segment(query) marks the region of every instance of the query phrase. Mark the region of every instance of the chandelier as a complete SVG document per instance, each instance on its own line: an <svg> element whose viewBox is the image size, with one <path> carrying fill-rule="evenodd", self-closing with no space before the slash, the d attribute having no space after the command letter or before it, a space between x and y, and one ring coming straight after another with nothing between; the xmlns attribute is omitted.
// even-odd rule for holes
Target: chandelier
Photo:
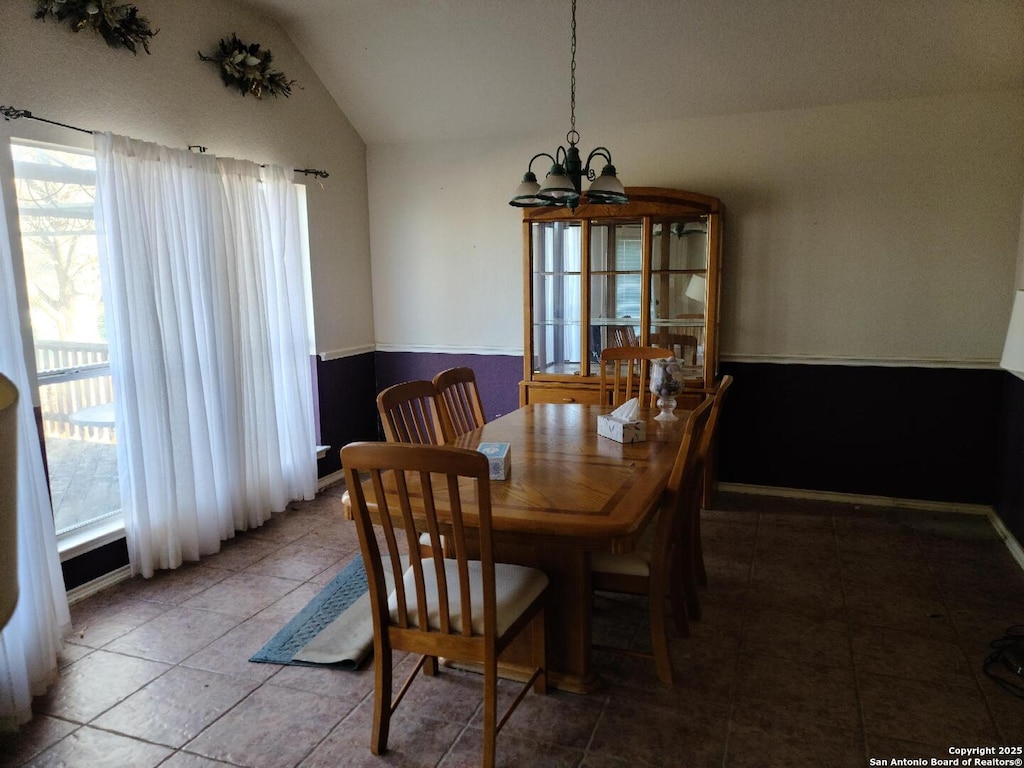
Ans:
<svg viewBox="0 0 1024 768"><path fill-rule="evenodd" d="M577 144L580 137L575 127L576 11L576 0L572 0L571 75L571 110L570 129L566 136L569 149L559 146L554 155L542 151L531 158L528 169L508 204L517 207L536 207L555 206L575 209L581 198L582 180L584 176L592 182L586 193L585 202L600 204L621 204L629 202L624 189L616 174L609 149L600 146L589 153L585 165L581 160ZM553 163L542 184L538 183L536 175L532 172L532 163L540 157L546 157ZM606 161L599 177L591 167L591 163L598 157Z"/></svg>

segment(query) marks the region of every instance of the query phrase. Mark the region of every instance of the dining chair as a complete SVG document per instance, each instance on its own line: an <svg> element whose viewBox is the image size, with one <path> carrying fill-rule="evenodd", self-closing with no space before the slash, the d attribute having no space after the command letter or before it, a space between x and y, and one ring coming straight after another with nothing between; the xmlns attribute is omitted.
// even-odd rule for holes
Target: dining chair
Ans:
<svg viewBox="0 0 1024 768"><path fill-rule="evenodd" d="M414 380L394 385L380 392L377 398L378 409L387 442L433 445L440 445L446 442L445 430L438 404L437 390L433 382L425 380ZM420 544L420 554L425 557L430 555L429 538L423 535Z"/></svg>
<svg viewBox="0 0 1024 768"><path fill-rule="evenodd" d="M689 519L699 496L701 464L700 444L713 401L709 398L701 402L687 417L681 444L656 518L645 528L634 550L628 553L593 552L591 556L591 575L593 590L647 596L652 653L648 654L617 647L594 644L593 648L653 658L659 679L666 685L673 685L673 670L668 644L668 614L667 603L671 605L673 617L679 636L689 636L688 597L697 590L686 574L692 574L692 543L687 540L693 525Z"/></svg>
<svg viewBox="0 0 1024 768"><path fill-rule="evenodd" d="M694 577L698 585L707 586L708 582L703 553L701 527L701 516L703 509L711 508L714 492L713 484L715 475L714 466L717 455L717 442L719 424L727 393L733 382L732 375L724 375L716 388L710 414L700 446L701 461L703 465L702 478L702 490L698 498L698 503L693 515L694 526L692 536L694 547Z"/></svg>
<svg viewBox="0 0 1024 768"><path fill-rule="evenodd" d="M438 373L432 380L437 393L438 407L446 441L450 441L466 433L483 426L486 422L474 370L469 367L454 367Z"/></svg>
<svg viewBox="0 0 1024 768"><path fill-rule="evenodd" d="M614 326L611 330L612 335L615 345L621 347L630 346L634 347L640 345L634 327L631 325Z"/></svg>
<svg viewBox="0 0 1024 768"><path fill-rule="evenodd" d="M436 391L433 382L425 380L415 380L394 385L383 390L377 395L377 406L387 442L438 445L444 443L444 434L436 398Z"/></svg>
<svg viewBox="0 0 1024 768"><path fill-rule="evenodd" d="M387 749L390 719L421 667L428 676L437 672L437 657L483 665L483 766L495 766L496 736L530 688L540 695L546 692L544 605L548 579L543 572L530 567L494 562L488 458L477 451L449 446L429 446L383 443L354 443L344 447L341 453L369 586L374 632L374 698L371 752L382 755ZM532 649L532 674L499 722L497 718L497 661L503 650L522 633ZM422 656L409 677L392 700L392 652L403 651ZM415 553L421 533L431 538L431 557L403 557L402 548ZM439 541L442 532L453 541L453 557L444 557ZM479 551L479 559L469 559L470 545ZM367 489L360 483L360 473L368 474ZM472 508L464 508L463 499L474 499Z"/></svg>
<svg viewBox="0 0 1024 768"><path fill-rule="evenodd" d="M610 390L611 396L610 404L616 406L634 397L642 401L647 390L649 361L653 359L667 358L672 356L671 350L657 347L632 346L610 347L602 349L600 363L601 368L600 389L601 404L607 404Z"/></svg>

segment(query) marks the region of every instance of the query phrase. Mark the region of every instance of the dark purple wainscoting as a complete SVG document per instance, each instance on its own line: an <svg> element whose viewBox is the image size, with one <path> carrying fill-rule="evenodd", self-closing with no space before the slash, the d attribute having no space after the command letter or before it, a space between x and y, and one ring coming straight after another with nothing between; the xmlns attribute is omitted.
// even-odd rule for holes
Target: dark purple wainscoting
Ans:
<svg viewBox="0 0 1024 768"><path fill-rule="evenodd" d="M1002 413L999 420L1000 483L996 503L996 509L1001 519L1019 542L1024 543L1024 381L1006 372L1003 379Z"/></svg>
<svg viewBox="0 0 1024 768"><path fill-rule="evenodd" d="M418 379L431 379L439 372L448 368L464 366L474 369L486 417L490 420L519 407L518 386L523 377L523 356L398 352L377 352L376 358L377 391L397 383Z"/></svg>
<svg viewBox="0 0 1024 768"><path fill-rule="evenodd" d="M368 352L363 354L326 361L318 360L316 372L319 397L320 436L321 444L331 446L324 457L318 461L318 476L323 477L341 469L339 453L343 445L354 441L379 439L375 398L377 390L375 384L375 352Z"/></svg>
<svg viewBox="0 0 1024 768"><path fill-rule="evenodd" d="M724 482L947 502L993 505L1009 530L1024 543L1024 382L1003 371L740 363L724 362L720 368L736 378L721 424L719 476ZM518 407L518 384L522 377L522 357L378 352L317 363L321 440L332 447L318 467L321 478L341 468L338 453L348 441L380 439L375 400L378 391L399 381L431 377L444 368L465 364L475 369L488 420ZM77 586L129 562L123 540L63 564L67 589Z"/></svg>
<svg viewBox="0 0 1024 768"><path fill-rule="evenodd" d="M995 505L999 480L1000 453L999 436L1005 374L992 370L723 363L721 371L734 375L735 383L721 420L720 480L758 485L971 504Z"/></svg>

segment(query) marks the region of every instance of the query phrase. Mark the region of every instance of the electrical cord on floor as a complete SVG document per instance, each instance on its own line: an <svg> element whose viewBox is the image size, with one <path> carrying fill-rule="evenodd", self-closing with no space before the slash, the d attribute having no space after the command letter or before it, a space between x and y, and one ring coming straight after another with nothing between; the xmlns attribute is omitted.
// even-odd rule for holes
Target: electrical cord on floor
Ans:
<svg viewBox="0 0 1024 768"><path fill-rule="evenodd" d="M983 663L983 669L986 675L1006 691L1020 698L1024 698L1024 625L1013 625L1007 629L1005 634L1002 638L992 641L989 645L994 649L986 657ZM1005 676L1008 669L1013 674L1009 678ZM996 668L1003 674L996 674ZM1021 681L1017 683L1014 678Z"/></svg>

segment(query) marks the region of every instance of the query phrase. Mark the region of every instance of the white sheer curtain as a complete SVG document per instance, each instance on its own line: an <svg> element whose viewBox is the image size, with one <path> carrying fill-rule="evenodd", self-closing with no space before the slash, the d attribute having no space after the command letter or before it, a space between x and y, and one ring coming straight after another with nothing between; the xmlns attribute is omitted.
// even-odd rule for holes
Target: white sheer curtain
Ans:
<svg viewBox="0 0 1024 768"><path fill-rule="evenodd" d="M59 559L51 506L46 482L25 361L16 294L12 253L0 189L0 371L10 379L19 390L17 434L17 550L19 598L14 614L0 635L0 731L13 729L31 719L31 698L40 694L56 679L58 668L57 657L64 633L70 629L69 611ZM10 457L0 455L0 462L10 461Z"/></svg>
<svg viewBox="0 0 1024 768"><path fill-rule="evenodd" d="M97 216L118 424L118 456L129 553L133 571L145 576L215 552L236 531L256 527L295 498L312 498L316 489L315 437L296 191L282 169L194 154L108 134L96 134Z"/></svg>

